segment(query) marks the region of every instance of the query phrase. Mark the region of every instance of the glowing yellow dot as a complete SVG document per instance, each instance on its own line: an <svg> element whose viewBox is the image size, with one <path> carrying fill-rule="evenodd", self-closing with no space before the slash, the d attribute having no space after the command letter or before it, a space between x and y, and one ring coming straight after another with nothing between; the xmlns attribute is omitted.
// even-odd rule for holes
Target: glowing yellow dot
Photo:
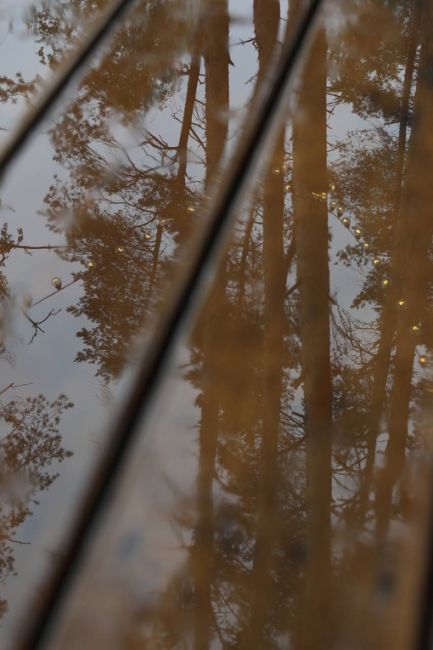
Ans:
<svg viewBox="0 0 433 650"><path fill-rule="evenodd" d="M289 192L291 189L291 185L289 184L288 183L285 187L285 191Z"/></svg>
<svg viewBox="0 0 433 650"><path fill-rule="evenodd" d="M342 219L342 222L345 227L348 228L350 227L350 220L346 217Z"/></svg>
<svg viewBox="0 0 433 650"><path fill-rule="evenodd" d="M412 334L417 335L419 335L421 331L421 328L419 324L415 324L411 326L411 330Z"/></svg>
<svg viewBox="0 0 433 650"><path fill-rule="evenodd" d="M336 184L332 184L330 185L330 189L333 193L334 192L336 188L335 185Z"/></svg>
<svg viewBox="0 0 433 650"><path fill-rule="evenodd" d="M369 245L366 241L364 244L364 249L368 249L369 247Z"/></svg>
<svg viewBox="0 0 433 650"><path fill-rule="evenodd" d="M56 276L51 279L51 283L53 287L57 290L60 290L62 286L62 280L58 277Z"/></svg>
<svg viewBox="0 0 433 650"><path fill-rule="evenodd" d="M194 213L195 212L195 208L192 206L190 206L187 208L190 213Z"/></svg>
<svg viewBox="0 0 433 650"><path fill-rule="evenodd" d="M273 174L276 175L280 175L281 173L281 169L279 168L274 168L272 171Z"/></svg>
<svg viewBox="0 0 433 650"><path fill-rule="evenodd" d="M384 279L382 282L382 286L386 287L389 286L390 282L390 280L388 279Z"/></svg>
<svg viewBox="0 0 433 650"><path fill-rule="evenodd" d="M145 239L148 240L152 237L148 234L145 234Z"/></svg>
<svg viewBox="0 0 433 650"><path fill-rule="evenodd" d="M124 251L124 247L122 246L118 246L117 245L116 250L119 253L123 253Z"/></svg>
<svg viewBox="0 0 433 650"><path fill-rule="evenodd" d="M377 266L380 264L380 260L379 258L375 258L373 261L373 263L376 267Z"/></svg>
<svg viewBox="0 0 433 650"><path fill-rule="evenodd" d="M401 298L397 301L397 308L401 310L403 310L407 308L407 303L405 299Z"/></svg>
<svg viewBox="0 0 433 650"><path fill-rule="evenodd" d="M87 263L87 268L90 269L94 268L95 267L95 263L91 260L90 259Z"/></svg>
<svg viewBox="0 0 433 650"><path fill-rule="evenodd" d="M362 232L360 228L355 228L355 235L358 239L361 236Z"/></svg>
<svg viewBox="0 0 433 650"><path fill-rule="evenodd" d="M343 208L342 207L338 207L337 210L337 214L338 216L342 216L344 212Z"/></svg>
<svg viewBox="0 0 433 650"><path fill-rule="evenodd" d="M427 357L425 355L421 355L419 358L419 361L421 365L425 365L427 362Z"/></svg>

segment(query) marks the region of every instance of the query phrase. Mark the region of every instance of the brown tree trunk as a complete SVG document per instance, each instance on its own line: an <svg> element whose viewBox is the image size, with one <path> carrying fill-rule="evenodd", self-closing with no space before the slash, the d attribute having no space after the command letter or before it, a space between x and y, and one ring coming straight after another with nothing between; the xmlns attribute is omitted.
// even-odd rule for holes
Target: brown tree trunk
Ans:
<svg viewBox="0 0 433 650"><path fill-rule="evenodd" d="M194 578L196 594L195 608L194 645L195 650L208 650L211 646L213 617L211 587L215 572L214 527L213 483L218 430L218 396L217 391L219 352L216 342L221 328L221 317L224 312L224 282L220 276L210 293L202 323L203 333L203 348L201 418L199 438L199 466L197 486L197 523L195 545L193 552ZM210 7L204 30L204 50L206 81L206 186L208 187L221 160L227 138L229 103L229 20L227 0L219 0Z"/></svg>
<svg viewBox="0 0 433 650"><path fill-rule="evenodd" d="M318 31L303 72L299 93L299 103L293 129L293 198L298 281L299 285L299 306L304 382L305 429L306 445L306 552L304 617L300 636L302 648L331 648L331 626L329 606L331 599L331 530L330 513L332 496L331 485L332 388L330 354L329 296L330 288L328 261L328 242L327 203L314 197L313 193L327 192L326 71L327 47L324 31Z"/></svg>
<svg viewBox="0 0 433 650"><path fill-rule="evenodd" d="M367 458L361 484L358 513L358 519L360 523L364 521L367 514L370 491L376 453L376 446L380 428L380 422L385 410L386 388L392 349L394 342L397 323L395 305L401 293L403 279L401 275L407 246L407 236L409 225L407 211L402 208L402 185L406 154L406 145L410 96L415 67L415 61L418 42L420 23L420 0L414 0L411 32L409 37L408 50L401 105L396 176L396 191L394 209L394 243L391 273L392 282L387 292L384 308L380 320L380 328L381 332L376 357L374 363L370 423L367 439Z"/></svg>
<svg viewBox="0 0 433 650"><path fill-rule="evenodd" d="M263 375L263 427L259 470L257 531L252 579L252 601L250 631L250 642L259 647L263 638L267 614L272 604L272 571L275 564L273 553L278 534L278 525L276 497L278 488L278 468L277 459L283 374L285 316L284 312L286 268L283 243L284 201L284 181L282 173L275 176L272 170L282 169L284 158L284 131L280 138L272 159L271 167L265 179L265 188L263 211L263 260L265 293L264 316Z"/></svg>
<svg viewBox="0 0 433 650"><path fill-rule="evenodd" d="M426 174L433 168L433 138L431 134L431 117L433 110L433 93L431 82L433 74L432 4L429 0L425 2L422 20L422 41L420 67L415 102L414 118L408 155L407 174L402 206L406 228L404 239L401 243L402 257L400 267L406 271L400 285L400 298L405 301L405 309L399 312L393 383L390 404L389 427L389 439L386 452L386 463L377 489L376 512L379 538L383 539L386 534L391 514L393 488L403 472L406 447L414 354L418 340L411 328L418 325L422 320L427 298L429 262L428 256L433 230L433 217L431 209L433 202L433 186Z"/></svg>
<svg viewBox="0 0 433 650"><path fill-rule="evenodd" d="M201 38L195 47L191 56L191 60L188 79L187 94L185 102L184 113L182 123L182 127L178 147L178 160L179 164L177 177L183 188L185 188L187 161L188 142L192 124L194 107L195 103L200 70L201 48Z"/></svg>
<svg viewBox="0 0 433 650"><path fill-rule="evenodd" d="M264 309L263 380L263 426L259 467L257 529L252 576L252 601L247 647L262 647L267 615L271 606L272 570L274 565L273 554L278 524L276 514L276 498L278 483L277 455L280 420L284 331L285 267L283 236L284 210L284 177L283 173L285 128L283 129L272 157L268 171L264 179L263 210L263 268L265 292ZM254 0L254 23L259 62L257 86L267 71L274 47L277 42L280 14L279 0Z"/></svg>

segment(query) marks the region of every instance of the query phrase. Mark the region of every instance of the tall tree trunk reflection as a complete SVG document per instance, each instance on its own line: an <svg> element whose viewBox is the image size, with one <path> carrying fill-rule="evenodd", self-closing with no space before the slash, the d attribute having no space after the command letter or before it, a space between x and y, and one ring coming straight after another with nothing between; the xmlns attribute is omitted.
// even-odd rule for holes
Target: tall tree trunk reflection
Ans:
<svg viewBox="0 0 433 650"><path fill-rule="evenodd" d="M267 612L269 608L273 561L273 550L278 528L276 495L278 488L278 472L277 457L283 372L282 365L284 354L284 307L285 271L286 267L283 244L284 198L284 181L281 170L284 158L284 132L280 138L272 160L271 168L265 178L265 189L263 203L263 257L265 294L264 315L263 370L263 428L259 469L257 530L253 574L253 595L251 625L251 641L259 641L263 636Z"/></svg>
<svg viewBox="0 0 433 650"><path fill-rule="evenodd" d="M407 226L400 245L401 269L400 295L394 309L400 307L394 366L394 378L390 403L389 428L389 439L386 451L386 462L378 488L376 508L379 539L383 538L389 524L392 502L392 493L396 480L402 473L406 450L414 354L418 340L416 334L422 327L428 288L429 261L428 257L433 229L433 219L430 206L433 202L433 187L425 181L423 170L433 168L433 143L430 120L433 109L433 91L430 84L433 74L433 52L432 29L433 11L430 2L425 5L422 23L423 27L421 55L412 131L409 146L406 183L403 197L402 208Z"/></svg>
<svg viewBox="0 0 433 650"><path fill-rule="evenodd" d="M269 607L272 579L273 555L277 527L276 500L278 481L277 454L281 404L284 316L285 263L283 241L284 205L284 129L280 136L264 180L263 203L263 264L265 297L264 304L263 381L263 425L259 469L257 528L252 579L252 600L248 647L262 644ZM254 0L254 22L259 61L259 81L266 72L277 38L280 16L279 0Z"/></svg>
<svg viewBox="0 0 433 650"><path fill-rule="evenodd" d="M410 227L407 212L402 205L402 187L405 167L407 134L411 93L415 68L416 53L419 42L419 33L421 12L420 7L420 0L414 0L411 32L409 38L408 48L401 104L397 159L394 213L394 248L391 272L392 284L388 291L380 321L380 335L373 373L372 396L370 425L367 437L367 458L360 489L359 506L359 519L361 523L367 514L369 497L376 452L376 446L385 405L386 395L386 386L393 344L395 339L396 323L395 305L401 292L402 282L401 271L403 267L408 233Z"/></svg>
<svg viewBox="0 0 433 650"><path fill-rule="evenodd" d="M179 163L178 172L178 179L184 190L185 187L187 164L188 143L192 125L194 108L195 104L200 71L201 49L201 39L199 34L192 54L189 71L187 91L181 130L178 148L178 159Z"/></svg>
<svg viewBox="0 0 433 650"><path fill-rule="evenodd" d="M312 195L327 191L326 76L326 38L323 31L318 31L303 73L299 93L299 104L293 132L293 197L299 292L299 305L304 385L306 455L306 522L307 548L305 586L304 624L301 632L302 644L305 648L330 647L329 603L331 596L331 528L330 519L331 497L331 462L332 394L330 353L328 241L327 204Z"/></svg>
<svg viewBox="0 0 433 650"><path fill-rule="evenodd" d="M220 330L218 315L222 311L221 302L224 290L224 283L219 279L209 296L203 323L203 351L201 413L199 441L199 464L197 490L197 508L198 516L194 554L194 563L196 594L194 637L194 646L196 650L204 650L210 648L212 619L211 587L214 573L214 525L213 484L218 427L218 397L215 378L219 361L215 355L215 340ZM220 0L210 8L204 31L204 49L206 84L206 186L207 188L221 159L227 139L229 100L229 20L227 0Z"/></svg>

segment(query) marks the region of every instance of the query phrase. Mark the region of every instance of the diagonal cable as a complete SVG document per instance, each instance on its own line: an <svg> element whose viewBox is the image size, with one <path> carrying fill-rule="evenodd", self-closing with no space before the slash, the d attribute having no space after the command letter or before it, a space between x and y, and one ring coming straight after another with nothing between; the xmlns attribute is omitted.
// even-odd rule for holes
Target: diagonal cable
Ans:
<svg viewBox="0 0 433 650"><path fill-rule="evenodd" d="M116 26L126 12L136 0L115 0L109 6L98 18L93 21L83 41L75 52L71 53L61 67L54 80L48 83L44 93L38 100L35 108L26 115L10 138L2 148L0 152L0 180L4 175L6 170L19 153L49 112L54 104L64 91L73 78L105 38Z"/></svg>

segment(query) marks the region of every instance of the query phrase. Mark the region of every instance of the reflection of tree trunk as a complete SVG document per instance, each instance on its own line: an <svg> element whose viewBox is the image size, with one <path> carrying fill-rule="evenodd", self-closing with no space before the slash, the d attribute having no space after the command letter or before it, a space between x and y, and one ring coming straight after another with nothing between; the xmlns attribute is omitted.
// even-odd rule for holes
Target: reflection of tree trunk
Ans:
<svg viewBox="0 0 433 650"><path fill-rule="evenodd" d="M303 648L330 648L329 603L331 599L331 526L330 522L331 488L332 389L330 355L328 239L327 204L314 198L311 193L327 192L326 142L326 38L323 31L318 31L302 77L297 114L294 124L293 139L293 198L299 291L299 305L304 383L306 454L306 508L307 562L305 572L305 595L303 628L300 632Z"/></svg>
<svg viewBox="0 0 433 650"><path fill-rule="evenodd" d="M226 143L228 123L229 97L229 78L228 65L230 60L228 47L229 27L229 20L227 0L218 0L207 9L210 13L206 25L204 36L204 52L206 72L206 178L207 186L212 178L221 159Z"/></svg>
<svg viewBox="0 0 433 650"><path fill-rule="evenodd" d="M247 262L250 246L251 235L254 223L255 211L255 206L253 206L245 231L242 247L242 250L239 268L239 291L238 296L239 306L242 307L244 299Z"/></svg>
<svg viewBox="0 0 433 650"><path fill-rule="evenodd" d="M162 226L158 224L156 235L154 247L152 255L152 267L149 281L148 300L148 305L152 295L153 288L155 283L156 275L158 267L159 256L161 244L162 234Z"/></svg>
<svg viewBox="0 0 433 650"><path fill-rule="evenodd" d="M193 115L200 70L200 49L201 45L199 42L195 47L191 57L187 90L187 96L186 96L182 126L178 147L178 159L179 163L178 172L178 179L185 188L187 161L188 142L192 124Z"/></svg>
<svg viewBox="0 0 433 650"><path fill-rule="evenodd" d="M267 72L274 48L277 43L277 38L280 19L280 4L279 0L254 0L254 27L259 60L259 66L257 86Z"/></svg>
<svg viewBox="0 0 433 650"><path fill-rule="evenodd" d="M210 380L212 369L211 365L210 348L212 344L213 333L208 321L205 324L204 343L203 382L201 408L201 418L199 440L199 465L197 485L197 523L195 545L193 553L194 578L196 595L195 614L194 646L196 650L207 650L210 646L210 633L212 617L211 585L214 568L214 527L213 496L212 492L218 425L218 403L215 387Z"/></svg>
<svg viewBox="0 0 433 650"><path fill-rule="evenodd" d="M284 129L279 139L264 182L263 211L263 265L265 292L263 366L263 428L259 469L257 529L252 576L252 603L247 647L261 647L268 610L271 601L270 592L272 579L273 547L276 535L277 450L280 421L280 406L282 386L282 362L283 356L285 267L283 237L284 205L284 177L283 173L284 151ZM280 15L279 0L254 0L254 21L259 60L258 85L266 72L277 38Z"/></svg>
<svg viewBox="0 0 433 650"><path fill-rule="evenodd" d="M374 364L371 407L370 412L370 424L367 439L367 458L360 490L358 520L362 522L366 516L376 451L376 445L386 397L386 385L396 325L395 312L395 304L400 294L402 284L401 271L406 248L408 224L407 213L401 209L402 191L402 184L406 151L406 143L411 91L413 80L418 39L420 19L419 0L414 0L412 24L408 46L408 50L401 105L396 176L396 191L394 208L395 238L391 272L392 283L387 292L385 303L380 322L380 336L377 353Z"/></svg>
<svg viewBox="0 0 433 650"><path fill-rule="evenodd" d="M277 455L283 373L282 368L284 348L284 335L285 263L283 240L284 198L284 181L282 173L275 175L271 169L282 169L284 157L284 132L280 138L272 160L270 172L266 175L263 214L263 245L265 296L264 314L263 383L263 430L259 471L257 532L252 582L252 602L249 647L260 646L263 635L267 612L271 601L270 591L272 578L273 556L273 547L277 536L276 497L278 481Z"/></svg>
<svg viewBox="0 0 433 650"><path fill-rule="evenodd" d="M433 229L433 218L431 212L433 201L433 188L426 175L426 171L433 168L433 141L430 122L433 109L433 92L431 86L431 80L433 73L433 41L431 31L433 12L430 7L426 7L426 15L422 23L427 33L423 33L419 76L415 101L414 119L408 155L407 176L402 206L407 224L401 269L405 269L405 277L401 285L401 298L407 301L407 308L401 312L397 332L397 344L394 368L394 379L390 404L389 431L389 439L386 452L386 462L377 493L376 511L378 523L378 532L381 537L385 535L391 513L392 491L396 481L401 477L404 463L408 423L413 361L417 340L410 328L421 321L427 296L428 274L428 255Z"/></svg>
<svg viewBox="0 0 433 650"><path fill-rule="evenodd" d="M194 650L207 650L211 644L212 607L211 596L211 587L215 569L213 496L212 492L218 428L218 396L216 392L219 359L217 358L218 348L216 342L221 326L218 316L223 312L224 294L224 282L220 276L216 285L210 293L203 320L203 348L201 420L199 442L200 446L197 491L197 523L195 547L193 551L194 577L196 592L194 636ZM204 52L206 75L206 185L208 186L219 164L226 143L228 123L229 95L229 77L228 73L229 53L228 49L229 37L229 21L227 0L219 0L210 10L206 23L204 37Z"/></svg>
<svg viewBox="0 0 433 650"><path fill-rule="evenodd" d="M389 522L391 513L392 491L395 483L401 475L403 468L407 435L413 359L416 345L416 341L410 331L410 324L414 322L410 315L415 315L417 309L412 309L402 318L398 328L396 352L394 366L394 380L390 403L389 432L389 440L386 451L386 463L378 484L376 500L376 511L378 534L380 541L384 539Z"/></svg>
<svg viewBox="0 0 433 650"><path fill-rule="evenodd" d="M398 147L398 155L396 175L395 217L397 218L400 210L403 176L406 151L407 131L409 120L410 100L414 74L415 70L415 62L418 42L421 12L421 4L422 0L412 0L412 21L408 44L406 64L404 79L403 83L402 98L400 110L400 117Z"/></svg>
<svg viewBox="0 0 433 650"><path fill-rule="evenodd" d="M255 38L258 51L259 65L256 87L256 92L259 88L262 80L268 69L274 46L276 45L280 18L280 11L279 0L254 0L254 16ZM248 254L251 234L254 222L255 211L255 207L253 206L246 230L242 254L240 272L240 285L239 296L241 302L244 294L246 258ZM276 179L270 178L271 185ZM275 165L279 164L281 168L282 160L278 164L276 160ZM276 150L275 156L278 158L278 154ZM265 181L267 187L269 179Z"/></svg>
<svg viewBox="0 0 433 650"><path fill-rule="evenodd" d="M200 72L202 45L202 31L201 27L196 31L195 42L191 54L191 58L188 76L188 81L181 130L177 150L178 169L174 184L171 204L167 212L167 216L172 211L178 214L177 221L177 227L180 231L178 239L188 238L188 234L191 230L193 226L190 217L186 209L188 203L187 178L188 148L188 144L192 128L194 109L197 97L197 90ZM179 219L179 215L184 215L183 219Z"/></svg>

